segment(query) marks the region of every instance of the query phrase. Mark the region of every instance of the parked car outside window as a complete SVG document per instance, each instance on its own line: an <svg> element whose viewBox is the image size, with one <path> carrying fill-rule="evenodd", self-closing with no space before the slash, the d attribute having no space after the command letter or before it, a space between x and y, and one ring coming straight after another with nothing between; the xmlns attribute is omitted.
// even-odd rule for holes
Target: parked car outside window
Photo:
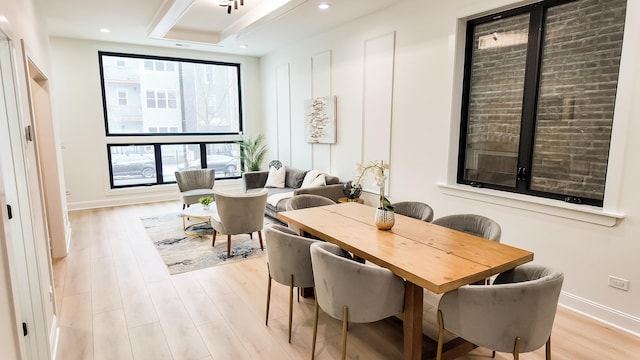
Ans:
<svg viewBox="0 0 640 360"><path fill-rule="evenodd" d="M118 155L111 159L113 176L140 176L146 178L151 178L156 176L155 164L155 160L151 157L145 155L135 154L130 154L126 155Z"/></svg>
<svg viewBox="0 0 640 360"><path fill-rule="evenodd" d="M237 169L237 165L238 161L236 158L230 156L218 154L211 154L206 156L207 162L206 167L210 169L214 169L216 172L223 173L227 175L231 175L235 173ZM201 169L201 161L199 158L189 162L189 169ZM184 170L184 165L179 165L177 169Z"/></svg>

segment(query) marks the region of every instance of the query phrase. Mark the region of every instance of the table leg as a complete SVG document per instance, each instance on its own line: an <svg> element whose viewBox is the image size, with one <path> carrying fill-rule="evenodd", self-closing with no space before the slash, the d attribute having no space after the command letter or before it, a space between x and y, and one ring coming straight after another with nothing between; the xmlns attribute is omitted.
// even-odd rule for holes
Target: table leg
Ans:
<svg viewBox="0 0 640 360"><path fill-rule="evenodd" d="M423 288L406 280L405 287L405 306L403 328L403 336L404 340L403 353L404 360L418 360L422 358L422 326L423 304Z"/></svg>

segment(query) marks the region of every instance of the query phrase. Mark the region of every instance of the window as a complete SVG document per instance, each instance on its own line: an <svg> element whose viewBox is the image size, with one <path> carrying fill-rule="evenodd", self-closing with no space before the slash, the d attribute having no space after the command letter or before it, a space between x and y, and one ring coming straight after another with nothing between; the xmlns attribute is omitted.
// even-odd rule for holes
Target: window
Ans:
<svg viewBox="0 0 640 360"><path fill-rule="evenodd" d="M466 53L458 173L458 183L563 200L569 202L603 206L605 182L626 9L626 0L597 0L557 1L543 2L467 22Z"/></svg>
<svg viewBox="0 0 640 360"><path fill-rule="evenodd" d="M239 178L241 169L240 150L238 143L191 143L169 144L156 143L151 145L145 144L107 145L108 150L111 184L111 188L118 188L145 185L155 185L175 182L175 171L189 169L200 169L204 168L215 169L216 179ZM161 128L159 132L166 132L167 128Z"/></svg>
<svg viewBox="0 0 640 360"><path fill-rule="evenodd" d="M241 93L240 84L240 64L172 58L165 58L126 54L99 52L103 99L118 98L117 90L127 83L128 95L128 111L104 101L105 127L107 136L134 135L150 134L144 130L162 125L179 130L175 135L230 134L240 134L242 130ZM118 71L118 62L127 62L126 71ZM173 109L174 111L159 112L153 109ZM211 99L215 99L215 104L210 104Z"/></svg>
<svg viewBox="0 0 640 360"><path fill-rule="evenodd" d="M216 179L240 178L241 174L240 148L236 141L241 139L242 127L240 72L240 64L207 61L101 52L99 58L107 143L108 164L111 188L159 185L175 182L174 172L182 169L215 168ZM207 143L192 140L194 136L207 135ZM118 137L118 141L110 142L113 137Z"/></svg>
<svg viewBox="0 0 640 360"><path fill-rule="evenodd" d="M126 90L118 90L118 94L117 92L118 98L118 105L127 105L127 94Z"/></svg>

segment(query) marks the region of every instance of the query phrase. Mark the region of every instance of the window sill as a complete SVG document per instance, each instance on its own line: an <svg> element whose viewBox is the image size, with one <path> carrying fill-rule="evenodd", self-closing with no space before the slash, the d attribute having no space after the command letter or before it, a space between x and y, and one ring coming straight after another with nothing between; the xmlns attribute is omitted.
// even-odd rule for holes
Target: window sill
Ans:
<svg viewBox="0 0 640 360"><path fill-rule="evenodd" d="M442 189L444 194L464 198L520 209L591 223L610 227L615 226L618 219L623 219L624 215L593 206L566 203L556 200L505 192L483 188L474 188L470 186L439 183L438 186Z"/></svg>

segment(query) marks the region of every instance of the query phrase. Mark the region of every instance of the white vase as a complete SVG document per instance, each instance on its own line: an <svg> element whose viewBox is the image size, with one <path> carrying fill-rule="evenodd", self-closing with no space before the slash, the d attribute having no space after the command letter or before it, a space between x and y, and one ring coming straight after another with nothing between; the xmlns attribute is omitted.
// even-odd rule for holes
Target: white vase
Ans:
<svg viewBox="0 0 640 360"><path fill-rule="evenodd" d="M210 208L210 204L202 204L203 209L205 210L209 210Z"/></svg>
<svg viewBox="0 0 640 360"><path fill-rule="evenodd" d="M374 221L376 226L379 230L390 230L393 226L395 222L394 216L394 212L389 210L380 209L376 209L375 217Z"/></svg>

